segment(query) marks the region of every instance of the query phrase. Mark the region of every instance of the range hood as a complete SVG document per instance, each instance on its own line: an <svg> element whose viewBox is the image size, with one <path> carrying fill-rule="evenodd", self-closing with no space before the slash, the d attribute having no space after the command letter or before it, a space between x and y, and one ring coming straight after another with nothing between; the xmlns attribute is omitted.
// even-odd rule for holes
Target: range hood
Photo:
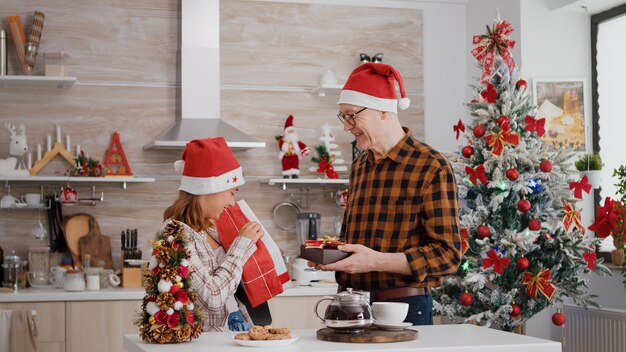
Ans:
<svg viewBox="0 0 626 352"><path fill-rule="evenodd" d="M144 146L144 149L183 149L190 140L211 137L224 137L229 147L234 150L265 147L265 143L257 140L236 129L236 128L220 119L220 63L219 0L182 0L181 5L181 117L172 127L152 142Z"/></svg>

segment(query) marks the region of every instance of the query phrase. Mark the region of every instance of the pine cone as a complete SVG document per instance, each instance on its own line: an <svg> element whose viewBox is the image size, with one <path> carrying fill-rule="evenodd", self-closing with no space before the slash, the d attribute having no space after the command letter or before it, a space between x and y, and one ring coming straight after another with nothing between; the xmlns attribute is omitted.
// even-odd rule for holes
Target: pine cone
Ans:
<svg viewBox="0 0 626 352"><path fill-rule="evenodd" d="M171 293L167 292L163 292L158 295L156 301L157 304L161 310L166 311L170 308L172 308L173 304L175 303L176 299Z"/></svg>
<svg viewBox="0 0 626 352"><path fill-rule="evenodd" d="M176 222L171 222L167 225L165 227L163 231L163 239L167 239L170 235L175 237L180 233L184 231L184 227L183 226L180 222L174 221Z"/></svg>
<svg viewBox="0 0 626 352"><path fill-rule="evenodd" d="M173 282L171 281L175 281L177 274L177 270L171 267L165 267L161 269L160 276L162 280Z"/></svg>
<svg viewBox="0 0 626 352"><path fill-rule="evenodd" d="M147 324L143 324L141 327L140 332L140 336L143 342L154 343L156 342L152 336L149 332L149 325Z"/></svg>
<svg viewBox="0 0 626 352"><path fill-rule="evenodd" d="M202 332L203 328L202 324L200 322L196 322L192 327L191 338L194 339L198 338Z"/></svg>
<svg viewBox="0 0 626 352"><path fill-rule="evenodd" d="M164 325L160 325L152 331L152 337L156 343L163 344L168 343L172 340L173 336L173 332Z"/></svg>
<svg viewBox="0 0 626 352"><path fill-rule="evenodd" d="M168 264L169 265L171 257L172 249L167 247L161 247L156 256L157 260L161 263L165 264L167 268Z"/></svg>
<svg viewBox="0 0 626 352"><path fill-rule="evenodd" d="M192 330L190 326L186 324L186 326L177 330L176 330L174 335L177 342L182 342L189 341L191 336Z"/></svg>

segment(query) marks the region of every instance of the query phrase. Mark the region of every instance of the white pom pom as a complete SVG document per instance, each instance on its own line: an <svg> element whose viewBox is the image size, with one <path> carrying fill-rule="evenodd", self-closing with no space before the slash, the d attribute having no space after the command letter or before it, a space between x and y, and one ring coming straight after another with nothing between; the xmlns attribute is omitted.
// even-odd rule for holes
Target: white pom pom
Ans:
<svg viewBox="0 0 626 352"><path fill-rule="evenodd" d="M167 315L172 315L174 313L174 309L170 308L166 311Z"/></svg>
<svg viewBox="0 0 626 352"><path fill-rule="evenodd" d="M184 267L188 267L189 265L189 261L187 259L183 259L180 261L180 265Z"/></svg>
<svg viewBox="0 0 626 352"><path fill-rule="evenodd" d="M193 305L195 304L191 303L187 305L187 309L189 310L193 310L195 306Z"/></svg>
<svg viewBox="0 0 626 352"><path fill-rule="evenodd" d="M410 103L410 99L405 97L406 98L401 98L398 103L398 105L401 110L405 110L409 107Z"/></svg>
<svg viewBox="0 0 626 352"><path fill-rule="evenodd" d="M171 282L163 280L160 280L157 286L158 287L158 291L162 293L165 292L169 292L173 284Z"/></svg>
<svg viewBox="0 0 626 352"><path fill-rule="evenodd" d="M154 268L156 268L158 264L158 262L155 256L153 254L150 259L148 268L151 272Z"/></svg>
<svg viewBox="0 0 626 352"><path fill-rule="evenodd" d="M174 310L181 310L183 306L183 303L179 301L176 301L174 304Z"/></svg>
<svg viewBox="0 0 626 352"><path fill-rule="evenodd" d="M174 240L174 238L172 235L168 236L167 241L167 242L172 243Z"/></svg>
<svg viewBox="0 0 626 352"><path fill-rule="evenodd" d="M148 302L146 305L146 312L147 312L151 315L153 315L160 310L158 306L155 302Z"/></svg>
<svg viewBox="0 0 626 352"><path fill-rule="evenodd" d="M182 277L178 275L176 277L176 282L180 282L182 279Z"/></svg>
<svg viewBox="0 0 626 352"><path fill-rule="evenodd" d="M181 175L184 169L185 161L183 160L177 160L174 164L175 171Z"/></svg>

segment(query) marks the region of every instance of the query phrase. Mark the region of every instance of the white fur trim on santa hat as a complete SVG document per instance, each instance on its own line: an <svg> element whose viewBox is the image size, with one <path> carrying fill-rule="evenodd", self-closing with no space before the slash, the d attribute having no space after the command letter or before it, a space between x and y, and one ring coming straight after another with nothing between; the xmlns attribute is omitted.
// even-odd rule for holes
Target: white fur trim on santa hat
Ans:
<svg viewBox="0 0 626 352"><path fill-rule="evenodd" d="M283 134L287 134L290 131L296 131L295 127L291 126L290 126L286 128L285 128L283 132Z"/></svg>
<svg viewBox="0 0 626 352"><path fill-rule="evenodd" d="M389 99L381 98L362 93L357 91L349 90L342 90L340 96L339 100L337 104L349 104L358 106L365 107L375 110L392 112L393 113L397 113L398 100L394 99Z"/></svg>
<svg viewBox="0 0 626 352"><path fill-rule="evenodd" d="M192 177L183 175L181 178L180 190L196 195L202 195L218 193L227 190L243 185L245 182L243 175L242 168L240 167L219 176L211 177Z"/></svg>
<svg viewBox="0 0 626 352"><path fill-rule="evenodd" d="M402 110L406 110L410 105L410 99L407 97L403 98L401 98L398 103L398 107Z"/></svg>

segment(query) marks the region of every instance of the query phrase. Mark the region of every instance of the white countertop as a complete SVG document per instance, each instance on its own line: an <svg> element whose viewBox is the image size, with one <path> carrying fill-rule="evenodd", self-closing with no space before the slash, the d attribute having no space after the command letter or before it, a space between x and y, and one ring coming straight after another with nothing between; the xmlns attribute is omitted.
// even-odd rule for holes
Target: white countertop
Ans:
<svg viewBox="0 0 626 352"><path fill-rule="evenodd" d="M140 300L144 297L145 291L141 288L110 288L97 291L67 292L60 288L42 289L29 288L20 290L16 293L0 293L0 303L35 302L81 301L96 301L119 300ZM336 284L323 287L318 287L302 286L289 289L280 295L280 297L317 296L331 295L337 292Z"/></svg>
<svg viewBox="0 0 626 352"><path fill-rule="evenodd" d="M317 340L315 329L305 330L294 330L292 334L301 337L289 346L269 348L245 347L234 344L233 339L235 333L227 332L220 332L203 333L198 339L191 342L172 345L144 344L137 334L123 336L123 345L127 352L155 352L168 351L189 352L217 352L248 351L261 352L265 351L306 352L321 351L325 352L362 351L396 352L417 351L458 352L465 351L496 352L561 352L561 343L472 325L436 325L413 327L419 331L419 338L413 341L392 343L362 344L341 343L329 342Z"/></svg>

